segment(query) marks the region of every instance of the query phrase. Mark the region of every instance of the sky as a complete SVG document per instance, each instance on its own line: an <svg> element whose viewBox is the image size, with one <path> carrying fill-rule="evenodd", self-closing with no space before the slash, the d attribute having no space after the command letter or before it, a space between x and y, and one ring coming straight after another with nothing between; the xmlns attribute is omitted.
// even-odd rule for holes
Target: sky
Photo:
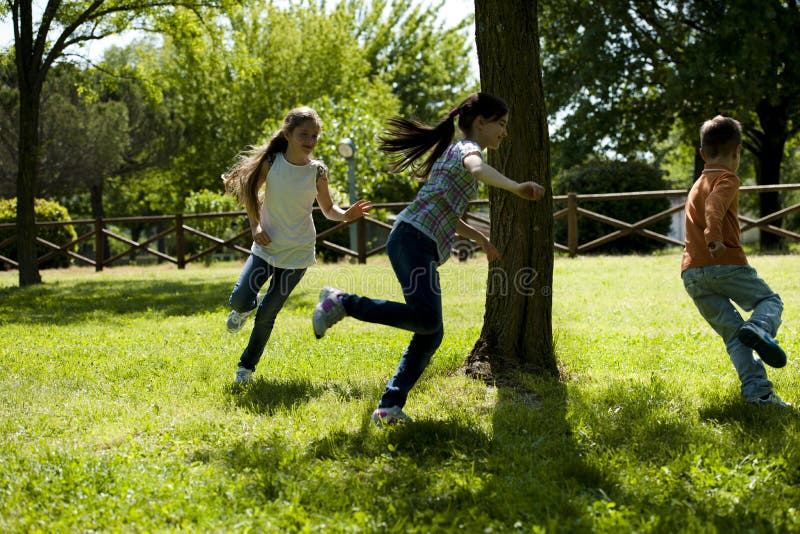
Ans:
<svg viewBox="0 0 800 534"><path fill-rule="evenodd" d="M464 17L474 12L474 0L445 0L441 15L447 27L453 26L462 21ZM123 45L135 38L136 34L132 33L110 37L89 45L87 50L89 57L96 59L100 58L104 49L113 45ZM10 15L0 23L0 47L5 47L13 41L13 29ZM478 72L477 56L473 46L470 62L474 73ZM422 4L434 5L439 0L418 0ZM45 2L34 0L34 6L43 4ZM474 37L474 30L469 34Z"/></svg>

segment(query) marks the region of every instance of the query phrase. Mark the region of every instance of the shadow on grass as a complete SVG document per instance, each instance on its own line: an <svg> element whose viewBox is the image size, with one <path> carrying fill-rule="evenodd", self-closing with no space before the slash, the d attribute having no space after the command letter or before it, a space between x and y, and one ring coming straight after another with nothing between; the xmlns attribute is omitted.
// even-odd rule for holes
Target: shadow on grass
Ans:
<svg viewBox="0 0 800 534"><path fill-rule="evenodd" d="M492 475L491 481L476 499L484 503L489 517L506 525L518 524L526 530L532 525L549 525L566 532L586 529L587 521L586 513L593 502L607 499L606 492L617 483L612 475L603 472L595 465L587 461L584 448L575 438L567 418L567 391L564 383L551 377L523 375L515 388L499 388L493 416L493 441L487 469Z"/></svg>
<svg viewBox="0 0 800 534"><path fill-rule="evenodd" d="M569 532L568 524L587 525L587 503L606 500L616 481L586 460L581 447L574 438L567 420L566 388L557 379L536 377L526 380L526 386L497 389L492 414L492 428L488 430L456 417L437 419L418 419L411 423L378 429L369 420L369 411L365 411L359 429L337 430L309 445L305 454L318 461L359 465L364 467L356 472L337 469L350 479L345 485L386 488L381 497L397 509L407 505L409 518L425 509L453 514L453 520L474 527L493 523L510 527L519 521L523 530L534 524L541 525L551 519ZM582 501L572 498L578 494L583 495Z"/></svg>
<svg viewBox="0 0 800 534"><path fill-rule="evenodd" d="M226 386L225 392L230 396L238 407L257 414L271 415L280 410L291 409L307 402L312 399L332 391L341 399L348 400L361 398L372 395L374 392L354 383L340 384L336 383L328 384L316 384L309 380L288 379L284 380L273 379L268 377L258 377L251 383L244 386L236 385Z"/></svg>
<svg viewBox="0 0 800 534"><path fill-rule="evenodd" d="M725 424L734 423L741 425L742 429L753 435L772 432L776 429L785 430L784 422L790 421L797 425L800 421L800 412L794 405L784 409L772 406L758 406L747 404L737 395L732 395L721 404L712 406L699 410L699 417L711 423L721 423Z"/></svg>
<svg viewBox="0 0 800 534"><path fill-rule="evenodd" d="M491 438L483 431L454 420L419 420L406 424L400 424L383 429L376 428L369 418L371 409L364 414L360 428L354 431L337 430L309 445L307 453L316 459L341 459L363 457L377 457L390 452L392 456L401 456L414 461L423 461L427 465L455 457L469 456L474 457L485 457L488 453Z"/></svg>
<svg viewBox="0 0 800 534"><path fill-rule="evenodd" d="M655 531L776 531L773 507L763 504L772 501L786 471L787 437L794 435L799 422L796 410L747 405L734 391L721 399L714 394L709 406L698 410L692 398L687 398L680 385L653 375L649 381L618 380L598 392L571 401L573 412L582 414L581 420L576 422L576 436L597 470L612 478L595 490L609 506L604 509L602 502L587 503L595 512L594 526L614 525L614 513L624 512L628 517L648 520ZM591 486L583 484L580 493L591 490Z"/></svg>
<svg viewBox="0 0 800 534"><path fill-rule="evenodd" d="M153 280L142 280L132 278L112 281L81 280L21 288L10 288L0 289L0 316L5 323L26 324L48 324L67 325L94 319L97 313L105 313L111 315L138 315L154 312L163 316L188 316L211 312L227 313L229 296L235 282L210 282L199 280L175 281ZM309 306L316 296L295 292L285 304L284 311Z"/></svg>
<svg viewBox="0 0 800 534"><path fill-rule="evenodd" d="M681 386L653 376L649 381L621 380L568 399L566 385L552 378L522 376L516 388L498 388L492 398L490 429L468 415L447 413L381 429L370 423L371 403L365 403L360 424L338 428L300 448L284 442L280 430L264 441L243 440L218 455L238 471L250 472L265 501L280 498L288 487L299 493L301 501L321 514L331 516L356 507L376 520L376 524L401 525L410 520L421 530L436 530L436 525L456 525L467 532L486 528L580 532L629 530L638 525L661 531L680 530L687 520L698 529L736 530L737 523L762 531L774 525L767 502L772 494L772 483L781 483L781 473L787 428L797 427L797 410L785 411L748 406L732 395L716 407L700 409L682 393ZM305 382L260 382L241 397L240 405L266 414L279 408L289 409L330 388ZM761 504L747 509L725 508L739 491ZM375 390L353 392L353 397L374 398ZM772 482L749 487L756 476ZM741 425L744 432L729 428L732 421ZM719 421L718 432L707 428Z"/></svg>

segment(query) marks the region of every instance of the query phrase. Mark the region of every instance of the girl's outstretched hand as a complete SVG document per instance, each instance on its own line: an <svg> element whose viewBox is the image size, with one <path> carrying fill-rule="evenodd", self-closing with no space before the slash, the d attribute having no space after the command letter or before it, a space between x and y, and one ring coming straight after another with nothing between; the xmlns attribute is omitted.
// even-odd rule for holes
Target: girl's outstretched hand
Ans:
<svg viewBox="0 0 800 534"><path fill-rule="evenodd" d="M541 199L545 191L544 187L535 182L530 181L528 182L523 182L518 184L516 194L522 198L530 200L537 200Z"/></svg>
<svg viewBox="0 0 800 534"><path fill-rule="evenodd" d="M344 214L344 221L350 222L359 218L367 214L372 207L371 202L362 199L357 201L351 206L347 210Z"/></svg>

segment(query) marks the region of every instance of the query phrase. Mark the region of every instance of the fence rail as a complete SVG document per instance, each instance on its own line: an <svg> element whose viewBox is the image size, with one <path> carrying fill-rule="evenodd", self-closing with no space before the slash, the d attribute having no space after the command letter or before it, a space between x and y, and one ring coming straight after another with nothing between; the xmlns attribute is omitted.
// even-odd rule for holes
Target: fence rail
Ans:
<svg viewBox="0 0 800 534"><path fill-rule="evenodd" d="M142 253L173 264L182 270L188 264L208 257L222 249L246 256L251 250L236 241L249 241L250 230L246 224L242 225L245 229L224 238L209 234L192 226L194 221L228 218L241 221L246 219L245 212L233 212L83 219L68 221L42 221L36 223L38 229L68 225L91 228L66 244L53 243L39 236L35 241L48 251L37 259L39 264L61 255L94 267L98 272L127 257ZM651 230L646 227L684 210L688 190L669 190L603 194L570 194L554 196L554 205L567 204L553 213L554 220L567 217L567 244L554 243L554 248L573 257L631 234L637 234L667 245L683 246L683 241ZM364 264L368 257L385 251L385 243L370 248L367 236L369 225L385 232L392 228L389 223L367 216L352 222L342 222L317 234L317 246L354 258ZM637 200L659 198L684 200L667 209L635 222L622 221L581 207L582 202ZM800 234L771 224L800 209L799 203L759 218L740 214L739 219L742 231L754 228L794 241L800 241ZM612 232L584 243L579 243L578 221L582 216L617 228ZM127 224L168 225L142 241L136 241L112 230L109 226L123 226ZM745 194L798 191L800 184L783 184L770 186L746 186L739 189ZM349 228L352 223L356 226L356 250L332 242L330 237ZM17 261L4 255L3 251L16 241L16 234L0 241L0 266L19 268ZM487 229L491 226L488 215L469 211L466 216L467 221ZM192 236L205 242L206 247L187 255L187 236ZM374 210L402 210L408 203L374 203ZM112 240L123 244L123 250L113 255L106 251L106 242ZM95 241L91 256L72 250L91 240ZM2 223L0 227L0 235L15 230L15 223ZM164 244L167 237L174 238L174 254L169 254ZM488 206L488 199L469 202L471 209Z"/></svg>

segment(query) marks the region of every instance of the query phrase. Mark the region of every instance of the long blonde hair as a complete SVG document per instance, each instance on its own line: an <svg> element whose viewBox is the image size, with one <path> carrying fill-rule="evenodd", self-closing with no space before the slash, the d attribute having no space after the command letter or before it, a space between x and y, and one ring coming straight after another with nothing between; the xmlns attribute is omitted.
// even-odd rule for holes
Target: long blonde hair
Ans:
<svg viewBox="0 0 800 534"><path fill-rule="evenodd" d="M277 153L285 153L288 147L288 138L294 129L309 120L314 121L321 130L322 122L316 111L308 107L299 107L289 111L283 120L281 128L275 132L266 144L256 147L249 147L238 155L235 164L222 176L226 192L235 196L240 204L244 206L249 216L254 220L259 220L259 213L261 204L260 193L258 185L260 180L266 177L267 163L271 164Z"/></svg>

